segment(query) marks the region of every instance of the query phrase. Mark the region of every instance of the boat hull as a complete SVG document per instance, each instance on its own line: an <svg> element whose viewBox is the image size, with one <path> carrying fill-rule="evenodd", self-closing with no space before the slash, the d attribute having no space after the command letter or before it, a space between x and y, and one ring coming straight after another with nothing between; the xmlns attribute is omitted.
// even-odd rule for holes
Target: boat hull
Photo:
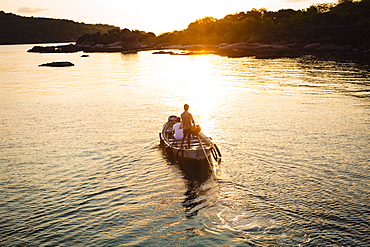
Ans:
<svg viewBox="0 0 370 247"><path fill-rule="evenodd" d="M207 137L201 132L197 133L196 135L192 136L189 149L187 139L184 142L182 146L182 140L175 140L173 137L173 133L172 128L176 118L175 116L170 116L168 122L164 124L162 132L160 134L160 141L162 146L166 148L168 154L175 158L177 161L185 159L192 160L202 160L209 159L212 153L211 150L215 147L211 140Z"/></svg>
<svg viewBox="0 0 370 247"><path fill-rule="evenodd" d="M175 157L176 157L177 160L181 158L183 159L200 160L207 159L205 158L210 157L211 153L210 149L209 148L205 148L203 151L202 148L193 149L177 148L172 147L168 146L168 148L170 151L172 156Z"/></svg>

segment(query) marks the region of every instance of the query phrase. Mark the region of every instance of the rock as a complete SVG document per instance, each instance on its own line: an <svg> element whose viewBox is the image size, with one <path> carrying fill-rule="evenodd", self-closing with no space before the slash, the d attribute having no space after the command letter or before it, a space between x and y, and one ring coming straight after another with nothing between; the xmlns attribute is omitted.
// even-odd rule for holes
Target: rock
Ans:
<svg viewBox="0 0 370 247"><path fill-rule="evenodd" d="M315 53L319 53L336 52L345 52L352 51L353 47L348 45L342 46L341 46L333 44L327 44L319 47L314 50Z"/></svg>
<svg viewBox="0 0 370 247"><path fill-rule="evenodd" d="M311 43L309 44L308 44L302 47L303 50L305 51L309 51L309 52L314 50L320 47L322 45L319 43Z"/></svg>
<svg viewBox="0 0 370 247"><path fill-rule="evenodd" d="M170 55L196 55L203 54L205 53L197 52L179 52L181 53L176 53Z"/></svg>
<svg viewBox="0 0 370 247"><path fill-rule="evenodd" d="M154 54L160 54L177 55L196 55L207 54L211 54L211 53L200 51L202 52L185 52L185 51L178 53L179 52L167 51L158 51L151 53Z"/></svg>
<svg viewBox="0 0 370 247"><path fill-rule="evenodd" d="M85 52L118 52L133 51L144 50L148 47L147 46L132 42L126 42L118 41L120 42L116 42L108 44L103 44L99 43L91 47L84 46L82 49Z"/></svg>
<svg viewBox="0 0 370 247"><path fill-rule="evenodd" d="M48 53L71 53L80 51L82 50L78 47L72 44L68 44L70 45L52 46L35 46L26 52Z"/></svg>
<svg viewBox="0 0 370 247"><path fill-rule="evenodd" d="M74 66L74 64L70 62L50 62L52 63L47 63L39 65L40 66L55 67L67 67Z"/></svg>
<svg viewBox="0 0 370 247"><path fill-rule="evenodd" d="M156 52L151 53L154 54L167 54L172 55L175 53L171 51L158 51Z"/></svg>
<svg viewBox="0 0 370 247"><path fill-rule="evenodd" d="M256 53L256 58L264 59L267 58L276 58L289 57L293 57L293 54L292 49L286 46L280 45L261 45L257 48Z"/></svg>
<svg viewBox="0 0 370 247"><path fill-rule="evenodd" d="M325 44L317 48L313 51L310 53L315 57L321 59L329 60L344 61L352 61L358 63L370 64L370 52L367 50L362 48L356 48L350 45Z"/></svg>
<svg viewBox="0 0 370 247"><path fill-rule="evenodd" d="M240 42L242 43L230 44L223 44L219 46L218 54L221 55L231 57L238 57L253 56L257 58L270 58L293 57L297 57L301 55L297 50L284 45L272 44L268 44L252 43Z"/></svg>
<svg viewBox="0 0 370 247"><path fill-rule="evenodd" d="M238 43L232 44L225 43L221 44L218 48L218 50L217 54L221 55L222 56L234 57L238 57L255 56L257 48L260 45L257 43L251 43L242 42Z"/></svg>
<svg viewBox="0 0 370 247"><path fill-rule="evenodd" d="M117 52L137 50L144 50L148 47L137 42L126 42L118 41L116 42L107 44L97 43L93 45L87 44L86 43L73 45L73 44L58 46L48 46L44 47L40 46L35 46L31 49L27 52L48 53L65 53L82 51L87 52Z"/></svg>

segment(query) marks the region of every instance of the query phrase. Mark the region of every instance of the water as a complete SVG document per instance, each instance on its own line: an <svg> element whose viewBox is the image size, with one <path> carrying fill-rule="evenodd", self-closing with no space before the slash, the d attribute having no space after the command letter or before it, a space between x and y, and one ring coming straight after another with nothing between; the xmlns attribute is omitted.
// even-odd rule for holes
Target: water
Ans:
<svg viewBox="0 0 370 247"><path fill-rule="evenodd" d="M127 55L116 53L93 53L87 58L81 58L82 53L66 54L40 54L26 53L30 45L1 46L0 113L0 246L370 246L369 172L370 156L370 68L350 63L313 60L309 58L293 59L258 60L251 58L229 58L210 55L188 56L153 55L149 52ZM194 171L186 165L173 164L159 147L158 133L169 115L180 114L184 103L188 103L196 122L218 145L224 157L213 174L206 171ZM51 61L72 61L76 66L67 68L37 67Z"/></svg>

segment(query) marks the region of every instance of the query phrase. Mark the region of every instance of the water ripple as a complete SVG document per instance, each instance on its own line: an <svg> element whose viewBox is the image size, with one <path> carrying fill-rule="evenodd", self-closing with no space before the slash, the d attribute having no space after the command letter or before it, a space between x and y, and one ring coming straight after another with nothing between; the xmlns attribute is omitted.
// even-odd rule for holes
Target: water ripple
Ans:
<svg viewBox="0 0 370 247"><path fill-rule="evenodd" d="M190 246L366 246L370 245L369 170L369 70L350 63L313 60L309 58L293 59L258 60L253 58L229 58L210 55L194 56L153 56L150 51L131 55L97 53L82 61L79 54L27 54L24 46L0 46L0 53L5 63L0 64L2 74L0 115L0 230L2 246ZM222 161L212 173L208 167L196 163L176 164L159 148L158 133L169 115L181 113L184 102L191 104L191 112L206 134L212 136L223 154ZM46 58L60 60L61 56L75 63L75 68L57 70L36 67Z"/></svg>

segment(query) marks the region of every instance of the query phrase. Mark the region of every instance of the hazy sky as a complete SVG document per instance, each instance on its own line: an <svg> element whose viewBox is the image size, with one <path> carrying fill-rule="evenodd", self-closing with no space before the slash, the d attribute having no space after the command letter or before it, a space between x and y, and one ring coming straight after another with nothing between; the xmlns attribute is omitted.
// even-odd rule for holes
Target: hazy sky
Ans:
<svg viewBox="0 0 370 247"><path fill-rule="evenodd" d="M123 28L134 29L157 33L168 32L185 29L189 24L197 19L207 16L211 16L217 18L222 18L228 14L234 14L243 11L247 11L253 9L265 8L272 11L289 8L298 10L307 8L313 4L331 2L338 2L335 0L229 0L225 1L215 0L188 0L184 1L166 0L0 0L0 9L4 11L13 13L24 16L44 17L65 19L94 24L98 23L114 25Z"/></svg>

